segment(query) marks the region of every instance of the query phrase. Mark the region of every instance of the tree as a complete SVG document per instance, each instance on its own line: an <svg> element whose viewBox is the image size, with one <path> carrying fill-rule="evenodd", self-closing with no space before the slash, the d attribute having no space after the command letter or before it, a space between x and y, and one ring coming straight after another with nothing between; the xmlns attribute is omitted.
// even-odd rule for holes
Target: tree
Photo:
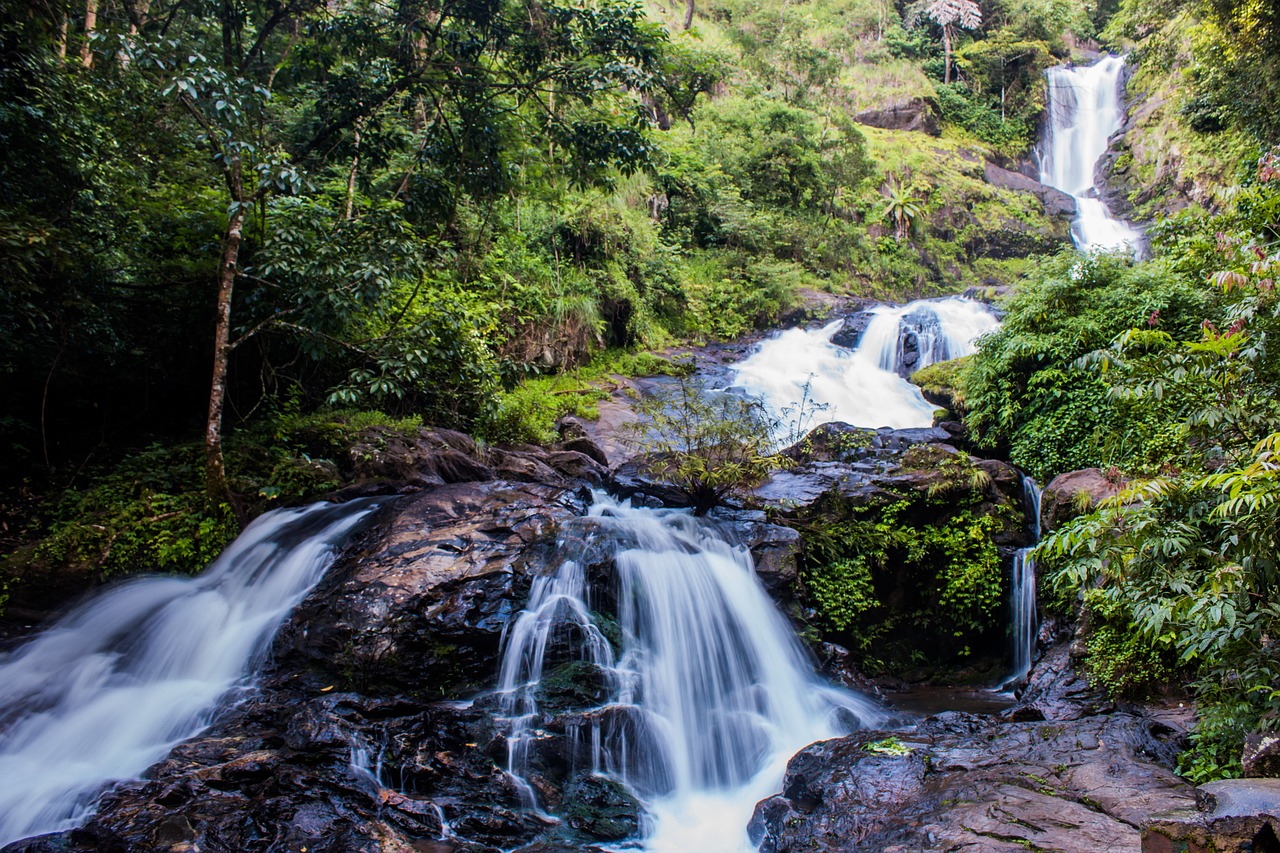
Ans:
<svg viewBox="0 0 1280 853"><path fill-rule="evenodd" d="M734 493L745 491L761 483L771 471L789 464L777 449L778 421L769 414L760 400L722 393L713 393L682 378L674 388L640 399L635 406L641 419L631 425L630 443L642 454L642 464L651 475L662 477L686 494L696 514L702 515Z"/></svg>
<svg viewBox="0 0 1280 853"><path fill-rule="evenodd" d="M930 0L923 13L942 28L944 51L944 83L951 83L951 55L956 26L973 29L981 25L981 11L976 0Z"/></svg>
<svg viewBox="0 0 1280 853"><path fill-rule="evenodd" d="M888 196L883 216L894 225L896 241L904 240L921 215L922 210L912 188L908 188L902 179L888 185Z"/></svg>

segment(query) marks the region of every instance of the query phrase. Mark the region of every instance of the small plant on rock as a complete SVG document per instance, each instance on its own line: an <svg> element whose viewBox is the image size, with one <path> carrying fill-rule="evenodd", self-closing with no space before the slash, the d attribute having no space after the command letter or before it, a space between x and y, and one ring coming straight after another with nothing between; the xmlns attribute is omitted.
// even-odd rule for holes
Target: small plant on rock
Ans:
<svg viewBox="0 0 1280 853"><path fill-rule="evenodd" d="M774 470L788 465L790 461L778 453L774 437L779 425L758 399L710 392L682 378L668 390L639 399L634 407L641 417L631 428L629 443L643 455L643 466L650 474L672 483L687 495L696 514L702 515L732 494L743 492L759 484Z"/></svg>

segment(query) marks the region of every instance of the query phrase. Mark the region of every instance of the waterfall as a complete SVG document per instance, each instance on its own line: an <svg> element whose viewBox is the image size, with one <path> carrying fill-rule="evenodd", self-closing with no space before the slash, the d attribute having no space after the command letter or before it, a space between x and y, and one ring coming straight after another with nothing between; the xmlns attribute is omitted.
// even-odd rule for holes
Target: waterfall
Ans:
<svg viewBox="0 0 1280 853"><path fill-rule="evenodd" d="M744 831L756 802L778 789L787 759L804 745L885 718L872 702L818 681L803 648L756 578L748 551L725 542L712 527L682 511L635 509L598 492L591 513L562 532L563 561L555 572L535 579L527 607L510 627L500 672L499 698L508 732L509 772L519 780L528 775L531 753L546 734L539 704L543 681L555 667L587 667L602 677L604 702L569 728L573 755L587 755L590 771L626 785L647 806L645 849L656 851L731 851L752 849ZM611 554L612 578L609 584L587 583L587 554ZM608 631L603 611L616 615L616 632Z"/></svg>
<svg viewBox="0 0 1280 853"><path fill-rule="evenodd" d="M0 847L23 837L72 828L88 818L100 794L114 781L137 777L178 743L208 726L219 707L249 685L252 673L263 661L278 627L333 563L337 546L375 505L362 501L344 505L317 504L301 509L278 509L254 521L203 574L195 578L153 577L134 580L103 592L7 655L0 656Z"/></svg>
<svg viewBox="0 0 1280 853"><path fill-rule="evenodd" d="M734 366L735 382L749 394L761 397L769 409L785 423L806 397L821 409L815 413L818 423L841 421L860 427L914 428L931 426L935 407L903 376L934 363L972 353L977 337L998 327L998 320L983 303L958 297L916 301L904 306L878 306L869 310L870 320L853 352L831 342L845 321L839 319L817 330L789 329L763 341L748 358Z"/></svg>
<svg viewBox="0 0 1280 853"><path fill-rule="evenodd" d="M1128 248L1137 252L1141 243L1141 232L1124 222L1113 217L1097 194L1094 177L1097 164L1107 149L1109 138L1120 129L1123 119L1120 76L1125 64L1125 57L1107 56L1093 65L1081 68L1066 66L1051 68L1046 72L1048 88L1047 119L1040 152L1040 182L1071 194L1077 202L1077 216L1073 226L1073 238L1081 249L1115 250Z"/></svg>
<svg viewBox="0 0 1280 853"><path fill-rule="evenodd" d="M1041 490L1036 482L1029 476L1023 476L1024 504L1033 546L1020 549L1015 553L1012 573L1011 596L1012 672L1003 684L1001 689L1012 689L1022 684L1029 674L1035 649L1038 628L1035 563L1031 553L1040 536L1040 520Z"/></svg>

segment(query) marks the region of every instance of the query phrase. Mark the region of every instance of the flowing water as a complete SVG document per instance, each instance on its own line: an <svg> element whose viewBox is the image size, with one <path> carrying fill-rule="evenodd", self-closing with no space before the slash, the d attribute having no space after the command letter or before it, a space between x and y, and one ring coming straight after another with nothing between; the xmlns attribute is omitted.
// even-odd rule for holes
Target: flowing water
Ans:
<svg viewBox="0 0 1280 853"><path fill-rule="evenodd" d="M1038 623L1035 562L1031 554L1032 548L1023 548L1016 552L1013 565L1011 593L1011 622L1013 671L1002 686L1005 689L1012 689L1022 684L1028 677L1032 664L1039 625ZM1040 534L1040 521L1041 489L1031 477L1023 476L1024 501L1033 545L1038 542Z"/></svg>
<svg viewBox="0 0 1280 853"><path fill-rule="evenodd" d="M752 849L744 831L756 802L779 788L787 760L806 744L884 720L884 713L871 701L820 682L799 642L756 578L748 551L725 542L713 528L681 511L636 509L598 493L589 517L570 524L562 534L563 561L555 572L535 579L527 607L510 627L500 673L499 694L509 731L509 771L519 780L528 774L531 754L545 734L540 706L544 679L564 665L589 666L604 677L609 699L571 729L572 753L588 755L590 770L627 785L646 805L645 848L654 851L716 853ZM613 575L609 584L589 584L584 556L604 548L612 555ZM597 614L608 611L616 615L616 634L610 620Z"/></svg>
<svg viewBox="0 0 1280 853"><path fill-rule="evenodd" d="M999 327L998 320L983 303L959 297L917 301L904 306L878 306L868 311L872 316L853 352L830 341L845 321L838 320L819 329L789 329L763 341L751 356L734 366L735 382L749 394L762 398L769 409L785 423L794 419L801 405L816 406L812 421L802 425L807 429L820 423L839 421L866 428L907 428L931 426L935 408L904 376L927 365L973 353L976 338Z"/></svg>
<svg viewBox="0 0 1280 853"><path fill-rule="evenodd" d="M0 847L19 838L78 826L91 814L97 799L113 782L136 777L178 743L207 726L218 708L249 686L252 673L263 661L278 627L333 563L337 547L374 505L364 501L344 505L322 504L271 512L254 521L203 574L195 578L144 577L108 590L73 611L0 660Z"/></svg>
<svg viewBox="0 0 1280 853"><path fill-rule="evenodd" d="M1047 118L1040 154L1041 182L1073 195L1077 204L1077 216L1073 226L1073 236L1080 249L1139 251L1142 233L1122 220L1114 218L1098 195L1095 185L1095 171L1098 161L1107 150L1109 138L1120 129L1124 118L1121 106L1121 76L1125 63L1125 57L1107 56L1093 65L1085 67L1063 66L1047 70L1048 95Z"/></svg>

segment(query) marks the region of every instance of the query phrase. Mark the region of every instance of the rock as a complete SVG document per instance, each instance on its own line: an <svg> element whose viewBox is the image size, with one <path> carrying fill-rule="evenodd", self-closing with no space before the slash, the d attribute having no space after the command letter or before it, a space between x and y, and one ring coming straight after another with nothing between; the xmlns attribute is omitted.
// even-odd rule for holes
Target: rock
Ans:
<svg viewBox="0 0 1280 853"><path fill-rule="evenodd" d="M1273 732L1255 732L1246 736L1242 758L1243 772L1246 777L1280 777L1280 734Z"/></svg>
<svg viewBox="0 0 1280 853"><path fill-rule="evenodd" d="M548 451L545 456L545 463L560 474L573 480L580 480L597 487L602 485L608 474L607 467L590 455L570 449Z"/></svg>
<svg viewBox="0 0 1280 853"><path fill-rule="evenodd" d="M1085 677L1076 670L1071 659L1069 642L1052 645L1031 671L1029 681L1020 693L1018 702L1002 714L1003 719L1015 721L1072 721L1114 710L1114 705L1098 690L1091 687Z"/></svg>
<svg viewBox="0 0 1280 853"><path fill-rule="evenodd" d="M868 311L862 311L846 317L841 326L830 339L833 344L853 350L856 350L862 335L875 315Z"/></svg>
<svg viewBox="0 0 1280 853"><path fill-rule="evenodd" d="M497 482L452 484L428 489L399 505L375 549L335 571L297 611L283 633L281 647L365 690L383 689L440 695L492 678L502 630L521 606L532 576L548 562L558 526L585 510L581 500L572 492L545 484Z"/></svg>
<svg viewBox="0 0 1280 853"><path fill-rule="evenodd" d="M866 125L889 130L912 131L919 131L937 136L939 132L939 125L934 105L928 100L921 98L912 98L884 104L878 107L864 110L854 115L854 121Z"/></svg>
<svg viewBox="0 0 1280 853"><path fill-rule="evenodd" d="M744 546L750 550L757 574L766 590L776 599L791 598L794 583L798 575L797 558L801 545L799 532L789 527L769 523L764 512L717 508L706 516L716 523L721 534L727 541Z"/></svg>
<svg viewBox="0 0 1280 853"><path fill-rule="evenodd" d="M607 841L618 841L637 835L640 827L641 804L621 784L599 776L584 775L579 777L565 789L565 795L568 806L565 813L565 817L570 826L592 838Z"/></svg>
<svg viewBox="0 0 1280 853"><path fill-rule="evenodd" d="M1043 490L1041 505L1041 524L1044 532L1051 532L1076 517L1091 511L1102 501L1119 493L1120 486L1111 480L1098 468L1088 468L1058 475Z"/></svg>
<svg viewBox="0 0 1280 853"><path fill-rule="evenodd" d="M1196 789L1196 808L1175 809L1155 816L1143 826L1141 853L1280 853L1280 779L1235 779L1209 783Z"/></svg>
<svg viewBox="0 0 1280 853"><path fill-rule="evenodd" d="M500 449L490 454L495 475L502 479L510 481L548 484L564 488L569 484L544 461L546 454Z"/></svg>
<svg viewBox="0 0 1280 853"><path fill-rule="evenodd" d="M347 451L354 479L359 481L380 480L406 481L424 485L494 480L496 476L492 469L478 460L478 448L468 436L448 430L419 428L415 433L407 433L382 427L373 427L363 430L359 439Z"/></svg>
<svg viewBox="0 0 1280 853"><path fill-rule="evenodd" d="M1042 183L1018 172L1008 170L987 162L984 167L984 175L986 182L992 185L1013 191L1034 194L1041 200L1049 216L1070 219L1075 218L1077 207L1075 199L1067 193Z"/></svg>
<svg viewBox="0 0 1280 853"><path fill-rule="evenodd" d="M607 469L610 463L609 459L605 451L596 441L591 438L587 427L581 419L573 416L566 416L560 420L557 426L561 439L558 448L562 450L578 452L587 456L602 466Z"/></svg>
<svg viewBox="0 0 1280 853"><path fill-rule="evenodd" d="M887 751L882 745L887 732L865 732L808 746L790 761L781 793L758 803L748 831L763 853L797 850L822 851L874 850L899 852L928 850L1018 851L1030 848L1075 853L1136 848L1140 837L1135 825L1155 813L1192 804L1191 788L1179 780L1166 763L1172 756L1166 727L1147 718L1125 714L1085 719L1071 723L1005 723L953 712L925 719L917 728L895 731ZM895 745L911 751L896 755Z"/></svg>

